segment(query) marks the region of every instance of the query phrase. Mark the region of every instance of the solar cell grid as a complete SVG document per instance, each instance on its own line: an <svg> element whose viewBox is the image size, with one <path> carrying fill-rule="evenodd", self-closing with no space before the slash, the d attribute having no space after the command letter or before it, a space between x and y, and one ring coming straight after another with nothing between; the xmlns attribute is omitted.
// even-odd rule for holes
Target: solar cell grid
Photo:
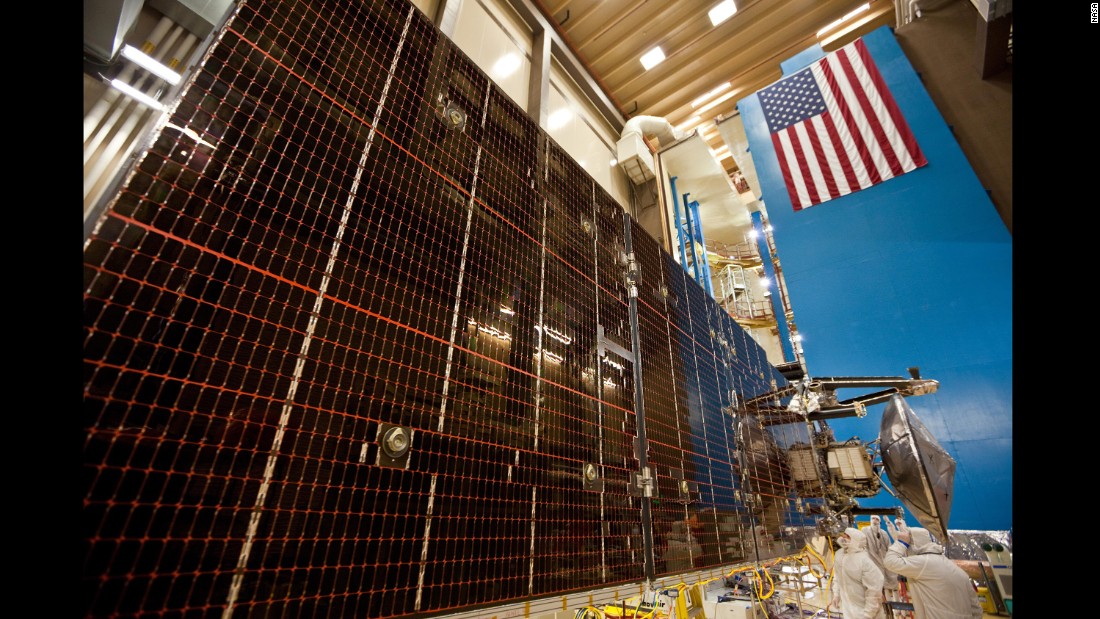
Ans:
<svg viewBox="0 0 1100 619"><path fill-rule="evenodd" d="M785 500L786 484L773 452L744 459L730 409L733 391L747 398L768 390L775 373L758 347L683 272L601 187L411 5L395 1L242 2L105 208L84 249L83 596L87 616L190 616L381 617L428 615L642 580L646 575L643 528L654 531L656 575L749 560L744 531L759 515L739 497L750 490ZM626 262L627 226L640 269L637 350L633 344ZM656 473L656 497L634 491L643 449ZM638 443L641 420L650 432Z"/></svg>

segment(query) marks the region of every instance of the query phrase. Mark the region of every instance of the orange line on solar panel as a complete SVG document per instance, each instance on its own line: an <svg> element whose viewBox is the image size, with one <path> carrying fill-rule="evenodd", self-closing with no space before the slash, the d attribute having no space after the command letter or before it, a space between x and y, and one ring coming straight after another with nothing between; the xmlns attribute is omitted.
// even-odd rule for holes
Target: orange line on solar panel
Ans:
<svg viewBox="0 0 1100 619"><path fill-rule="evenodd" d="M211 384L204 382L169 376L164 374L135 369L125 366L107 363L103 361L98 361L90 363L99 367L107 367L127 371L145 376L162 378L170 381L202 387L206 387L219 390L219 391L251 396L261 399L265 399L274 404L278 404L282 402L273 398L266 398L258 393L252 393ZM311 410L317 410L341 415L356 416L338 411L326 409L319 407L309 406L305 404L297 404L303 408ZM604 427L605 436L609 434L613 436L617 434L626 434L612 426ZM417 372L417 368L400 363L395 361L391 361L394 365L398 365ZM487 444L491 443L469 438L471 442ZM304 381L306 385L321 384L310 381ZM544 438L548 442L556 442L551 439ZM479 424L486 428L490 426L487 424ZM434 407L430 409L426 408L424 410L434 411ZM560 416L566 416L561 413L556 412ZM380 359L387 359L380 356L376 356ZM631 412L626 409L620 409L626 412ZM525 402L518 400L513 400L521 403ZM131 404L136 404L137 402L130 401ZM574 419L581 419L577 417L570 417ZM501 396L507 399L512 399L505 396ZM421 430L428 433L428 430ZM348 393L354 393L349 390Z"/></svg>
<svg viewBox="0 0 1100 619"><path fill-rule="evenodd" d="M169 376L159 373L137 370L124 366L102 362L93 362L96 366L121 370L154 378L160 378L177 383L209 388L224 392L253 397L270 401L273 404L281 404L282 401L264 397L258 393L247 392L192 380L187 380ZM341 411L302 404L295 404L304 410L314 410L355 418L359 416ZM131 432L116 428L111 429L99 428L93 428L93 432L98 435L130 436ZM467 442L489 446L497 446L499 444L471 437L460 437ZM613 426L604 427L605 436L618 434L626 436L625 432L618 430ZM509 449L523 453L549 455L527 449L516 448ZM420 432L436 435L448 436L452 435L421 428ZM296 430L304 434L325 436L321 433L305 430ZM483 460L456 455L455 458L479 462ZM216 416L191 411L189 414L215 418ZM202 442L196 442L180 440L179 444L191 444L202 445ZM606 468L613 470L617 468L613 464L605 463ZM449 477L465 477L465 476L443 473ZM275 424L260 423L259 425L275 427ZM550 443L556 443L552 440L544 437L544 441ZM130 404L139 404L131 399ZM491 427L486 424L480 424L484 427ZM562 444L570 444L563 441Z"/></svg>
<svg viewBox="0 0 1100 619"><path fill-rule="evenodd" d="M174 184L171 185L178 190L184 192L190 195L194 195L193 193L186 189L178 186ZM556 258L562 261L563 263L568 264L553 252L548 250L548 252ZM570 263L569 266L579 273L583 273L575 267L573 267ZM615 297L615 300L622 304L626 304L622 300ZM527 234L528 238L533 240L534 239ZM600 287L601 289L605 289L601 286ZM594 280L589 279L590 282ZM432 299L427 299L430 301ZM425 297L420 297L423 298Z"/></svg>
<svg viewBox="0 0 1100 619"><path fill-rule="evenodd" d="M300 485L304 488L318 488L341 489L345 485L315 481L298 483L288 481L283 485L290 486ZM450 479L483 482L487 478L458 473L453 471L436 472L441 477ZM228 449L232 447L196 440L173 439L169 442L178 445L190 445L222 449ZM99 436L124 437L137 437L133 434L116 429L97 428L90 431ZM254 479L248 475L224 475L211 472L194 473L204 479ZM485 463L485 459L451 453L440 453L436 455L446 455L450 460L472 462L480 465ZM99 464L96 468L102 470L147 470L148 467L134 467L117 465ZM618 476L625 480L628 469L609 463L604 463L605 471L618 471L622 474ZM457 437L464 441L498 449L499 444L466 437ZM295 433L310 436L327 437L331 435L296 428ZM526 497L522 499L496 499L497 501L528 505L531 501ZM345 513L337 510L313 510L300 508L296 510L305 513ZM508 451L547 456L531 450L510 447ZM91 500L85 499L84 504L112 504L111 500ZM466 494L437 492L437 496L449 496L461 498ZM160 442L165 442L163 437L147 433L146 438ZM362 511L362 515L385 516L386 512ZM555 458L574 465L576 461L563 455ZM423 493L408 491L390 491L391 493L417 495ZM454 438L453 435L439 434L429 430L420 430L421 432ZM177 503L143 502L148 505L174 505ZM573 502L560 504L567 506L576 506ZM263 426L276 427L272 424L259 423ZM444 517L446 514L437 514L432 517ZM249 451L259 453L258 451L239 449L237 451ZM315 406L302 408L318 410ZM338 414L343 414L333 411L323 411ZM625 489L619 494L625 494ZM425 453L437 453L429 451ZM194 415L199 413L188 413Z"/></svg>
<svg viewBox="0 0 1100 619"><path fill-rule="evenodd" d="M151 439L164 440L152 433L140 435L116 428L92 428L89 432L97 436L136 437L143 436ZM576 462L567 456L554 456L523 448L509 447L509 453L517 452L555 458L571 463ZM476 481L481 481L482 478L459 474L452 471L438 473L443 477ZM450 453L445 453L450 459L463 460L480 464L485 462L485 459ZM303 410L316 410L341 416L356 417L347 413L305 405L296 405ZM173 438L171 442L181 445L211 446L211 443L200 440L186 440ZM464 436L459 438L466 442L496 448L500 444ZM294 429L297 433L309 436L328 437L328 434L301 429ZM243 478L239 476L204 473L204 477L212 478L231 479ZM97 465L97 468L113 470L128 470L135 467L104 465ZM627 469L616 466L612 463L604 463L605 470L624 472L624 478ZM422 433L455 438L454 435L421 429ZM310 485L321 487L340 488L340 485L317 482ZM185 410L188 414L214 418L215 416ZM276 427L273 423L256 423L255 426ZM143 376L160 377L157 373L142 372ZM215 388L224 391L252 395L234 390ZM187 384L191 381L178 381ZM526 498L522 503L527 504Z"/></svg>
<svg viewBox="0 0 1100 619"><path fill-rule="evenodd" d="M110 216L153 233L158 234L233 263L252 271L272 278L312 294L317 294L317 291L277 274L256 267L251 264L219 252L212 251L208 248L129 217L121 215L114 211L109 211ZM455 345L455 348L490 362L506 367L532 378L539 379L587 399L599 402L610 408L633 414L633 411L561 384L553 382L522 369L502 363L490 357L467 348ZM450 346L449 340L417 329L393 319L326 294L325 298L333 302L399 327L426 338Z"/></svg>
<svg viewBox="0 0 1100 619"><path fill-rule="evenodd" d="M297 78L335 105L346 112L365 126L374 130L377 134L408 155L481 206L485 211L490 213L514 229L537 245L542 246L547 253L555 257L582 277L608 292L611 292L590 278L588 274L562 258L550 248L544 246L534 237L523 230L503 215L492 208L481 199L473 195L464 187L450 178L410 151L354 111L349 109L340 102L275 58L253 41L248 39L241 33L230 27L226 30L236 35L259 52ZM504 162L494 157L508 172L515 173L510 166L504 165ZM494 156L489 152L490 157ZM516 174L517 179L521 178Z"/></svg>

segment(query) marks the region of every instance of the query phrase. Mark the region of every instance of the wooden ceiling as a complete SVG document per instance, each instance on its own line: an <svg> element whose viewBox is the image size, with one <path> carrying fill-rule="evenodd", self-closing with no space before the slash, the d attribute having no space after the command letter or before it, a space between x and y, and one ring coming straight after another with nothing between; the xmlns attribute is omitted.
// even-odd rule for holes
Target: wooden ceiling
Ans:
<svg viewBox="0 0 1100 619"><path fill-rule="evenodd" d="M738 101L781 78L780 63L820 42L827 53L883 25L895 26L895 8L892 0L872 0L868 9L818 37L818 30L859 8L867 0L735 0L737 13L715 27L707 14L720 0L534 0L626 119L638 115L661 116L677 127L697 115L711 149L724 145L712 121L720 116L732 116ZM647 72L639 57L658 44L667 58ZM695 106L691 103L726 83L731 86ZM721 160L728 172L737 169L731 157Z"/></svg>

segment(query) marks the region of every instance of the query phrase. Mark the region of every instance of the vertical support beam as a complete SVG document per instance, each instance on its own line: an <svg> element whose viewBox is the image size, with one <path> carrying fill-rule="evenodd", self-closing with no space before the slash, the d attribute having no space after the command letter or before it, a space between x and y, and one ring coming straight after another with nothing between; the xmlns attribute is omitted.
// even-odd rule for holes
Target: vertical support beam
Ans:
<svg viewBox="0 0 1100 619"><path fill-rule="evenodd" d="M613 103L602 87L591 74L586 66L573 52L569 46L553 27L537 4L536 0L510 0L511 5L534 33L545 32L551 43L551 51L584 94L616 132L621 132L626 122L617 104Z"/></svg>
<svg viewBox="0 0 1100 619"><path fill-rule="evenodd" d="M642 475L652 480L648 462L648 447L644 407L643 382L638 305L638 282L639 276L633 254L632 234L631 227L632 219L629 213L624 213L624 229L626 249L630 263L627 274L631 343L633 355L634 393L637 434L637 450L636 455ZM655 579L655 563L652 512L652 497L643 495L641 499L641 526L643 538L643 547L644 571L647 582L652 583Z"/></svg>
<svg viewBox="0 0 1100 619"><path fill-rule="evenodd" d="M987 20L979 13L977 17L976 35L975 39L976 47L975 64L981 79L986 79L998 73L1006 68L1008 64L1008 51L1012 22L1011 14Z"/></svg>
<svg viewBox="0 0 1100 619"><path fill-rule="evenodd" d="M688 265L687 262L686 249L684 243L684 237L682 220L679 208L679 204L675 184L678 177L672 176L669 180L673 201L675 222L673 226L670 226L670 231L675 233L681 259L681 266L686 271Z"/></svg>
<svg viewBox="0 0 1100 619"><path fill-rule="evenodd" d="M696 249L692 211L689 198L690 192L682 194L684 209L685 222L683 226L681 235L690 246L690 252L692 263L692 267L691 274L694 280L701 285L699 274L698 257ZM687 266L685 262L685 271Z"/></svg>
<svg viewBox="0 0 1100 619"><path fill-rule="evenodd" d="M737 458L740 470L739 479L739 490L741 494L742 501L748 511L748 530L752 533L753 549L755 562L759 563L761 559L759 551L760 543L757 534L757 528L758 518L755 507L755 487L746 465L749 461L746 454L746 435L745 424L750 423L743 411L737 410L735 414L733 424ZM744 388L739 377L737 392L744 393ZM744 529L740 533L744 540Z"/></svg>
<svg viewBox="0 0 1100 619"><path fill-rule="evenodd" d="M462 6L463 0L440 0L433 23L444 35L453 40L453 36L456 27L458 16Z"/></svg>
<svg viewBox="0 0 1100 619"><path fill-rule="evenodd" d="M655 155L656 173L656 179L653 181L658 189L657 194L657 204L659 208L660 220L663 233L658 239L662 244L663 248L670 254L676 255L672 243L672 228L669 221L666 193L666 187L664 181L665 176L662 158L659 153ZM672 194L675 195L675 189L673 188Z"/></svg>
<svg viewBox="0 0 1100 619"><path fill-rule="evenodd" d="M792 362L799 359L795 354L792 345L785 300L780 290L779 279L773 264L774 257L771 253L763 223L761 211L756 211L751 214L753 227L756 233L758 250L763 259L763 266L767 276L777 284L773 296L773 310L776 315L780 341L785 361ZM779 306L775 312L774 295L780 295L781 299Z"/></svg>
<svg viewBox="0 0 1100 619"><path fill-rule="evenodd" d="M701 272L697 266L696 280L702 279L701 283L711 298L714 298L714 293L706 250L706 244L702 229L698 201L691 201L690 206L691 212L693 217L694 233L701 247L702 258L701 263L702 267Z"/></svg>
<svg viewBox="0 0 1100 619"><path fill-rule="evenodd" d="M551 37L545 28L540 28L535 30L533 37L533 44L531 70L529 81L528 106L527 112L540 128L545 128L548 114L549 78L550 74L551 44Z"/></svg>

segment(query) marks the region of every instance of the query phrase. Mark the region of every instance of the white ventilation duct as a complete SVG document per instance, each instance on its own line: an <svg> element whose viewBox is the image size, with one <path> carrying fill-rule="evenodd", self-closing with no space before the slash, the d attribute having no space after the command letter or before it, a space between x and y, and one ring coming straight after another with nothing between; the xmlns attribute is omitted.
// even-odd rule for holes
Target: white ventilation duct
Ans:
<svg viewBox="0 0 1100 619"><path fill-rule="evenodd" d="M667 146L683 137L681 133L673 127L667 119L660 117L642 115L633 117L625 123L621 136L625 138L628 133L636 133L640 135L651 135L657 137L662 146Z"/></svg>
<svg viewBox="0 0 1100 619"><path fill-rule="evenodd" d="M682 138L682 134L672 126L666 118L642 115L633 117L626 122L616 147L616 156L619 165L635 184L641 184L655 178L655 167L652 153L644 140L644 136L655 136L662 146L667 146Z"/></svg>

